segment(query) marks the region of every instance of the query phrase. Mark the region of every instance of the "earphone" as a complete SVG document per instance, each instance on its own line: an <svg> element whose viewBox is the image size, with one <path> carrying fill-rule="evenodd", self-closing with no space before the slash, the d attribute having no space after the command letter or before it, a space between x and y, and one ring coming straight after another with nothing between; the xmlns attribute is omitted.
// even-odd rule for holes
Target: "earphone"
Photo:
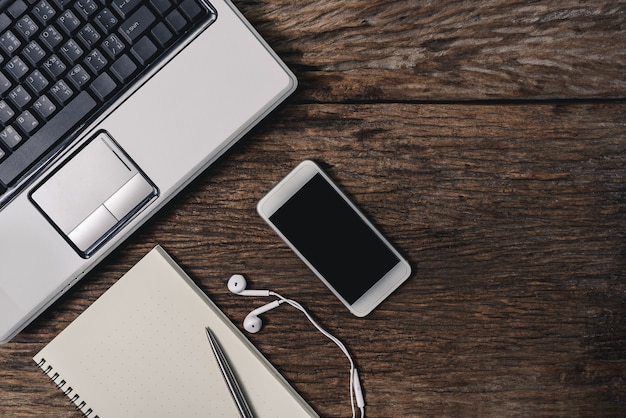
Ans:
<svg viewBox="0 0 626 418"><path fill-rule="evenodd" d="M285 303L290 305L302 312L313 325L323 334L337 345L347 357L350 363L350 395L352 410L352 418L356 416L354 405L354 398L360 411L361 418L365 416L365 403L358 373L351 356L344 344L335 337L320 326L312 317L301 304L291 299L286 298L275 292L268 290L246 290L247 283L243 275L235 274L228 280L228 289L235 294L245 296L275 296L277 299L251 311L245 318L243 322L244 329L248 332L253 333L259 332L262 327L262 321L260 315Z"/></svg>
<svg viewBox="0 0 626 418"><path fill-rule="evenodd" d="M277 307L282 303L282 300L276 300L252 311L248 314L244 320L243 325L245 330L251 333L256 333L261 330L262 325L262 321L259 316L259 315Z"/></svg>
<svg viewBox="0 0 626 418"><path fill-rule="evenodd" d="M229 279L228 284L228 288L231 292L239 295L248 296L269 296L273 293L268 290L246 290L247 284L246 280L243 275L235 274Z"/></svg>

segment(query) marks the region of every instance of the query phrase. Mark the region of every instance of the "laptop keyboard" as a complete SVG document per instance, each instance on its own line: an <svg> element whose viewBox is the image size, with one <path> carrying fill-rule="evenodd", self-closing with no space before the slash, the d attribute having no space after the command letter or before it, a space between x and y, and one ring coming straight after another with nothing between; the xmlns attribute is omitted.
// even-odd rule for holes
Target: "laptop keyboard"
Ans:
<svg viewBox="0 0 626 418"><path fill-rule="evenodd" d="M80 126L94 120L148 71L166 60L168 55L182 45L198 28L206 26L215 20L217 14L202 0L75 0L0 0L0 207L11 198L34 172L71 142Z"/></svg>

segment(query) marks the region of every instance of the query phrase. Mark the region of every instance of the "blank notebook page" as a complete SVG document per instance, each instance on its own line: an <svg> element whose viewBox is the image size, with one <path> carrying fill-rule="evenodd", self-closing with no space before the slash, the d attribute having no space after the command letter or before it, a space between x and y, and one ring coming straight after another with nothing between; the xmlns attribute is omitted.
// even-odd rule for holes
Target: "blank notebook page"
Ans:
<svg viewBox="0 0 626 418"><path fill-rule="evenodd" d="M34 357L35 361L88 417L208 417L239 417L238 412L207 339L205 327L211 328L230 363L255 417L314 417L318 416L260 353L159 246L148 254Z"/></svg>

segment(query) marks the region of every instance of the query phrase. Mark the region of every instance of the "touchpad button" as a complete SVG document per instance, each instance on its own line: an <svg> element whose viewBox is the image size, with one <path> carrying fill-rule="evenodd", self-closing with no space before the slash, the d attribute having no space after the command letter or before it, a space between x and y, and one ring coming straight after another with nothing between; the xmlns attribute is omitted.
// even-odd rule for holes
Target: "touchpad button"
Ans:
<svg viewBox="0 0 626 418"><path fill-rule="evenodd" d="M157 190L154 185L119 147L107 132L102 131L95 136L65 163L39 185L31 194L31 199L36 205L82 256L87 257L134 216L137 212L157 195Z"/></svg>

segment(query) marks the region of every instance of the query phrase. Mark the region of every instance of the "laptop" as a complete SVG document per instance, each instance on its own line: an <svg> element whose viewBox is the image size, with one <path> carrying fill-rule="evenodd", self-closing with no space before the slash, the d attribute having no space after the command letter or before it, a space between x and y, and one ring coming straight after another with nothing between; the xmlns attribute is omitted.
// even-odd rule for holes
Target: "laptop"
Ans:
<svg viewBox="0 0 626 418"><path fill-rule="evenodd" d="M212 163L296 89L296 78L229 0L0 0L0 343L8 342Z"/></svg>

